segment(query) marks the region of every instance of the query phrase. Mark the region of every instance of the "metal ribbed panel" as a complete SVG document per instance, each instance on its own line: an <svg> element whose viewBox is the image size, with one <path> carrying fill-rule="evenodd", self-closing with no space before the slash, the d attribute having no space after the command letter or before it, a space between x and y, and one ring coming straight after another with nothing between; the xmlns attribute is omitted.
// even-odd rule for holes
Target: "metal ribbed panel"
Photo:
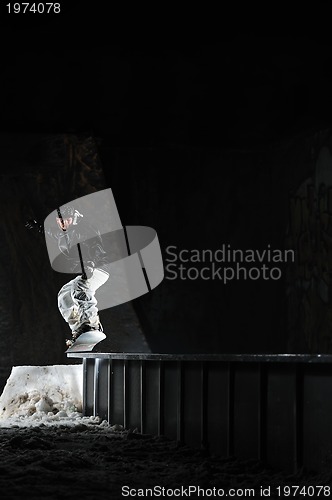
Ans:
<svg viewBox="0 0 332 500"><path fill-rule="evenodd" d="M299 470L304 466L310 470L321 470L332 453L332 357L280 357L246 356L242 359L238 356L223 356L218 360L216 356L137 355L123 354L122 359L119 353L106 355L83 353L83 410L85 415L97 415L113 424L122 424L125 428L155 435L161 434L197 448L206 447L210 452L222 455L265 460L270 465L292 472Z"/></svg>
<svg viewBox="0 0 332 500"><path fill-rule="evenodd" d="M91 416L94 414L94 405L95 401L94 388L94 379L95 359L84 359L83 376L83 411L84 415Z"/></svg>
<svg viewBox="0 0 332 500"><path fill-rule="evenodd" d="M110 400L110 407L109 412L110 416L109 421L112 425L115 424L125 425L125 401L124 364L124 360L111 360L111 369Z"/></svg>

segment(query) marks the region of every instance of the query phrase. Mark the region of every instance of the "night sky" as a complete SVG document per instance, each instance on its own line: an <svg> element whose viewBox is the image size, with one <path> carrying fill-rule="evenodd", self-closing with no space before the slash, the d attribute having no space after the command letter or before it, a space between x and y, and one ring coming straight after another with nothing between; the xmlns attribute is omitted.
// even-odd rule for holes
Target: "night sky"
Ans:
<svg viewBox="0 0 332 500"><path fill-rule="evenodd" d="M225 243L241 249L283 248L288 219L288 198L310 174L313 167L302 162L303 142L330 127L332 114L331 85L331 44L327 37L253 37L234 31L215 44L198 43L194 37L181 41L155 38L149 41L126 30L117 38L115 15L109 22L98 13L82 9L79 15L74 5L45 20L39 15L27 17L2 12L3 37L0 117L0 130L4 133L90 134L100 142L99 152L108 187L112 188L123 223L148 225L156 229L165 259L169 245L182 249L218 249ZM280 281L234 281L226 286L216 280L178 281L165 280L158 291L134 302L153 350L167 352L284 352L290 349L287 328L286 284L283 277ZM300 341L293 349L306 350Z"/></svg>
<svg viewBox="0 0 332 500"><path fill-rule="evenodd" d="M193 36L186 34L190 18L181 27L181 42L171 32L176 13L147 12L143 23L138 16L134 28L123 14L103 12L92 3L87 7L81 2L70 2L58 16L9 14L4 1L0 11L0 134L4 150L1 167L4 179L25 178L25 170L8 161L9 156L20 156L18 136L32 134L71 134L96 140L107 187L112 189L123 224L149 226L157 231L165 265L169 247L190 251L216 250L226 245L242 250L250 248L259 251L287 248L291 198L314 174L316 161L322 148L331 146L332 110L332 43L328 36L249 36L229 25L217 44L204 43L199 23L190 25ZM320 303L314 295L306 305L311 316L307 316L290 301L287 291L296 281L288 266L281 263L282 277L277 280L232 280L227 285L219 280L165 280L152 292L135 300L133 304L152 352L173 353L332 353L332 340L323 333L330 320L327 303ZM44 491L49 495L68 493L67 484L76 473L76 489L83 499L91 485L97 499L101 491L114 492L116 482L131 477L132 482L150 480L151 462L155 464L153 480L190 481L199 468L198 480L209 486L212 480L238 485L269 484L272 476L266 477L253 460L238 464L234 460L210 462L201 451L193 455L177 443L164 443L163 438L125 437L120 447L96 432L93 440L83 427L73 434L64 429L62 434L43 431L36 438L33 431L3 430L2 444L9 469L4 469L4 483L8 478L15 485L14 496L29 487L34 498ZM39 364L38 349L26 350L26 338L20 337L17 297L12 296L10 265L5 265L0 293L13 303L8 314L17 321L17 344L6 338L8 349L2 349L5 367L0 374L4 383L12 364ZM4 182L2 210L7 242L11 205L7 201ZM67 363L60 337L45 363L56 363L60 354ZM37 271L33 276L22 273L20 279L37 291L41 277ZM322 319L322 337L312 338L309 334L317 329L312 318ZM57 289L54 282L47 298L55 313ZM0 250L10 264L12 245ZM12 237L16 259L21 242ZM167 26L167 36L157 32L163 21ZM47 174L40 159L35 169L39 168L41 177ZM39 491L34 480L44 474ZM89 458L80 460L81 449L87 451ZM23 228L25 220L18 221L17 209L13 216ZM24 297L20 297L20 311L24 311ZM164 473L171 462L173 467L168 476ZM308 335L298 334L309 325ZM283 478L274 476L283 485Z"/></svg>

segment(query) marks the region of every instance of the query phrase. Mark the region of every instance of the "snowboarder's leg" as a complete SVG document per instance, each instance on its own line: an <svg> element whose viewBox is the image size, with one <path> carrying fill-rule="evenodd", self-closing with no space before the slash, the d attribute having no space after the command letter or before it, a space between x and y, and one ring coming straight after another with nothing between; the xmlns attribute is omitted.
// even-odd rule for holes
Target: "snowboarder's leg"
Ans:
<svg viewBox="0 0 332 500"><path fill-rule="evenodd" d="M96 290L106 282L109 276L108 273L97 268L89 279L85 280L80 277L74 284L72 294L75 308L78 312L78 319L76 324L74 330L80 332L83 326L86 330L89 326L93 329L102 329L100 323L97 305L97 301L95 297Z"/></svg>
<svg viewBox="0 0 332 500"><path fill-rule="evenodd" d="M79 278L75 278L63 286L60 290L58 294L58 307L60 312L64 319L68 324L72 331L74 330L79 318L78 313L78 309L73 298L73 290L75 285L75 281Z"/></svg>
<svg viewBox="0 0 332 500"><path fill-rule="evenodd" d="M80 275L62 287L58 295L58 305L60 312L72 331L73 341L82 333L89 330L102 330L102 326L100 322L95 294L96 290L106 282L109 276L108 273L97 268L89 279L83 279Z"/></svg>

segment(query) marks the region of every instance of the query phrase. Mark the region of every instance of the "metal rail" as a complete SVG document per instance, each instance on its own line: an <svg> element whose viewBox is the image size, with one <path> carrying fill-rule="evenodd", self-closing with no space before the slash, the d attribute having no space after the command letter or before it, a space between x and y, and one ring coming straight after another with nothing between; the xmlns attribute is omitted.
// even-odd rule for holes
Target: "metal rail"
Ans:
<svg viewBox="0 0 332 500"><path fill-rule="evenodd" d="M83 359L83 410L85 415L97 415L113 424L121 424L124 428L155 435L164 435L197 448L201 447L219 455L258 459L270 465L292 472L300 470L303 466L312 471L320 471L327 467L332 453L332 355L182 355L139 353L70 353L67 357Z"/></svg>

